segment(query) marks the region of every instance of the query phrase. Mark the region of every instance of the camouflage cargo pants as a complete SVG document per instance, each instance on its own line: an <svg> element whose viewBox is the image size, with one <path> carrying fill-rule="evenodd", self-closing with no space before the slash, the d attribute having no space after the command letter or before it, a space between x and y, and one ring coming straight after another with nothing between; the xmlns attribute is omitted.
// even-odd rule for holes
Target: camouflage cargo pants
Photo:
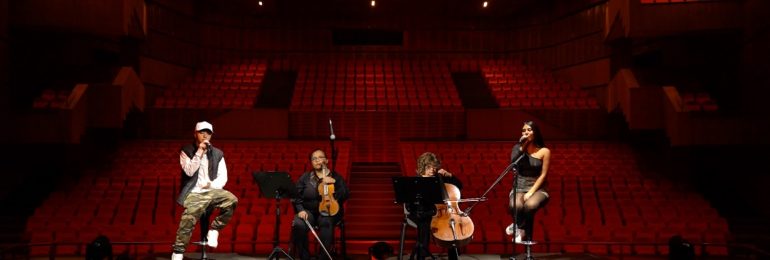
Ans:
<svg viewBox="0 0 770 260"><path fill-rule="evenodd" d="M212 222L210 226L210 230L221 230L229 222L233 215L234 210L238 200L231 192L223 189L217 189L199 193L189 193L184 202L185 211L182 214L174 245L173 246L173 252L178 253L184 253L186 248L189 243L193 230L197 221L210 205L220 209L220 214Z"/></svg>

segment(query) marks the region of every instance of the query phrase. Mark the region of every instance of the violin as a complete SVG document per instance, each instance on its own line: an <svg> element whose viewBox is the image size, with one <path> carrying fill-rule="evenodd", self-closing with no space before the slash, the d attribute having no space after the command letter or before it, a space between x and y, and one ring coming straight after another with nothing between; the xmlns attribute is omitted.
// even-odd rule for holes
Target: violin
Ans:
<svg viewBox="0 0 770 260"><path fill-rule="evenodd" d="M444 183L439 174L439 178L445 189L444 197L448 204L436 204L437 213L433 216L431 223L431 230L436 242L439 246L448 247L454 246L459 247L467 245L471 241L474 230L474 225L472 219L461 211L458 204L461 194L457 186L449 183Z"/></svg>
<svg viewBox="0 0 770 260"><path fill-rule="evenodd" d="M319 204L319 211L322 216L333 216L337 214L339 210L339 204L333 195L335 191L334 188L334 183L327 183L323 181L319 184L318 189L319 195L321 196L321 200ZM329 176L330 172L328 170L324 165L323 172L326 173L323 177Z"/></svg>

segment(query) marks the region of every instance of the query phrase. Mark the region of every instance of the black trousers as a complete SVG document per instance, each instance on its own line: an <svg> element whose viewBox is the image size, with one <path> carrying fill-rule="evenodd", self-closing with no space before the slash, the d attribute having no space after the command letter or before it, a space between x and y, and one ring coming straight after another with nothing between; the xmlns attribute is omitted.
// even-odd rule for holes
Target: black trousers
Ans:
<svg viewBox="0 0 770 260"><path fill-rule="evenodd" d="M322 216L317 213L312 213L308 214L308 222L312 225L318 227L318 235L324 246L331 252L333 248L334 240L334 230L335 226L342 218L342 213L340 212L333 216ZM309 228L302 219L295 215L295 216L292 222L292 229L291 238L294 251L299 254L299 258L305 260L310 259L308 235ZM325 253L321 250L317 259L327 259Z"/></svg>
<svg viewBox="0 0 770 260"><path fill-rule="evenodd" d="M409 211L408 218L417 225L417 243L414 248L412 254L417 259L423 259L431 256L430 249L429 251L430 240L432 236L431 231L431 224L432 218L436 213L435 205L419 206L421 205L408 205L407 210Z"/></svg>

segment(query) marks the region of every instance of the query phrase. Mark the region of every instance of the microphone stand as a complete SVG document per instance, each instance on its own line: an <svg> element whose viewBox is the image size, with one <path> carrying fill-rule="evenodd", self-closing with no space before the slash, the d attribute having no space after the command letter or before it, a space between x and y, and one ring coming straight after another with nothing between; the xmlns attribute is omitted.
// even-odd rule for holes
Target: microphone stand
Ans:
<svg viewBox="0 0 770 260"><path fill-rule="evenodd" d="M515 223L518 216L516 215L518 214L516 205L517 201L516 194L516 189L518 178L518 172L516 168L512 168L515 173L512 180L513 200L513 213L512 217L514 225L514 243L512 249L512 254L509 260L515 260L516 251L515 236L516 229L518 228ZM526 153L523 149L521 153L515 161L511 164L515 167L518 166L518 162L525 157Z"/></svg>
<svg viewBox="0 0 770 260"><path fill-rule="evenodd" d="M522 153L510 164L503 170L497 178L484 193L480 196L479 200L477 200L467 208L463 212L467 215L469 215L473 208L479 203L486 200L486 196L504 177L509 171L513 170L514 174L513 175L514 186L513 187L515 190L516 178L518 174L517 171L514 167L517 166L519 161L524 157L525 153Z"/></svg>
<svg viewBox="0 0 770 260"><path fill-rule="evenodd" d="M331 155L332 163L331 161L332 166L331 169L333 173L336 169L336 164L338 153L337 155L337 150L335 146L335 141L336 137L333 132L333 128L331 128L332 123L331 118L329 119L330 125L330 143Z"/></svg>

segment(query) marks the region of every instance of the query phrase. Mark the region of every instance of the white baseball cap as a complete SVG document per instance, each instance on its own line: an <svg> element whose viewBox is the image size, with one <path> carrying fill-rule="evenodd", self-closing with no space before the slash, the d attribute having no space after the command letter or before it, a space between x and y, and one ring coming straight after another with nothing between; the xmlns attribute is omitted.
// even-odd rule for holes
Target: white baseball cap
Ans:
<svg viewBox="0 0 770 260"><path fill-rule="evenodd" d="M196 124L195 131L209 130L210 131L213 133L213 125L206 121L201 121Z"/></svg>

